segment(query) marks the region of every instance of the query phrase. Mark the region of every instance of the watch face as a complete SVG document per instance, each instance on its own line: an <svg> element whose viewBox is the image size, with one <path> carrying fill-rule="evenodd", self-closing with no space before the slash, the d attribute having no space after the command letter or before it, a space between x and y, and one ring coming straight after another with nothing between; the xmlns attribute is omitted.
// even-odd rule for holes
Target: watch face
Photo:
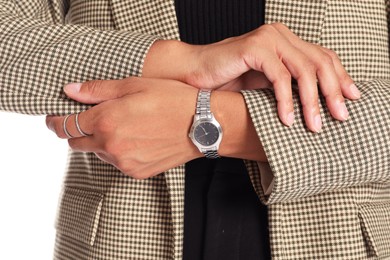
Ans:
<svg viewBox="0 0 390 260"><path fill-rule="evenodd" d="M210 146L217 142L217 141L219 137L219 133L218 129L214 124L207 122L203 122L196 126L196 127L194 131L194 137L196 141L202 145L206 146Z"/></svg>

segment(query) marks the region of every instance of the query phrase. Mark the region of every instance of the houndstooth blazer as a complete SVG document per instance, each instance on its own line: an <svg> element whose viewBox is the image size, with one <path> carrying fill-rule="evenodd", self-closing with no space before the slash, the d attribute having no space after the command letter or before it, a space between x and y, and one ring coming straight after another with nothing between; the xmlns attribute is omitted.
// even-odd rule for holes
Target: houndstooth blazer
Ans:
<svg viewBox="0 0 390 260"><path fill-rule="evenodd" d="M390 259L390 72L388 19L390 0L266 0L266 22L283 22L305 40L325 46L336 51L363 94L359 101L347 103L351 118L345 124L330 118L323 99L321 99L321 112L324 122L322 134L312 134L305 128L300 105L294 93L296 121L292 128L285 128L277 118L275 100L272 90L254 90L242 92L260 139L264 146L274 178L274 185L270 195L264 195L256 162L245 161L253 184L261 200L269 206L270 241L273 259ZM173 0L0 0L0 110L30 114L51 114L60 115L77 112L88 108L66 98L61 88L67 83L98 79L118 79L134 75L141 76L143 60L151 44L158 38L180 39ZM69 163L59 207L54 259L182 259L184 203L184 167L180 166L147 180L136 180L122 174L90 153L69 152Z"/></svg>

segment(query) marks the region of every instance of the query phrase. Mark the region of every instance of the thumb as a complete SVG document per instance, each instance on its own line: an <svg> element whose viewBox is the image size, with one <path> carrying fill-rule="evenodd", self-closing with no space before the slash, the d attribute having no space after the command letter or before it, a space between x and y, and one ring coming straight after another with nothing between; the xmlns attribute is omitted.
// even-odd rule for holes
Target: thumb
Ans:
<svg viewBox="0 0 390 260"><path fill-rule="evenodd" d="M119 98L129 93L129 91L126 87L121 84L121 80L94 80L81 83L72 83L65 86L64 89L65 94L72 99L85 104L96 104L101 103L105 101L114 99Z"/></svg>

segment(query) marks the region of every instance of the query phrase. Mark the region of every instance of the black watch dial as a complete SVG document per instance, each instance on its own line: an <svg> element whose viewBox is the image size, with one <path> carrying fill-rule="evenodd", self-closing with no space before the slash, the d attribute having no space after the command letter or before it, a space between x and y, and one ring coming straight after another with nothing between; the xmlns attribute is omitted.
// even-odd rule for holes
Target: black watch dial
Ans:
<svg viewBox="0 0 390 260"><path fill-rule="evenodd" d="M219 133L218 129L214 124L207 122L203 122L196 126L196 127L194 131L194 137L196 141L202 145L206 146L210 146L216 143L219 137Z"/></svg>

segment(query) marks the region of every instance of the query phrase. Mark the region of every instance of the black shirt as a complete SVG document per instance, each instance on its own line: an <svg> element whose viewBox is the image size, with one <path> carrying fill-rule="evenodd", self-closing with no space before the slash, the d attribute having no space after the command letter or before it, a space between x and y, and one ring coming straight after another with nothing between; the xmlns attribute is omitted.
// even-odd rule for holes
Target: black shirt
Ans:
<svg viewBox="0 0 390 260"><path fill-rule="evenodd" d="M270 259L269 252L269 243L267 213L266 207L260 203L251 183L243 161L239 159L225 158L213 160L202 158L186 163L185 190L184 248L183 260L216 260L220 259L227 260L236 260L240 259L247 260ZM181 40L193 44L207 44L222 40L226 38L243 34L256 28L264 23L264 1L260 0L176 0L176 9L180 32Z"/></svg>

